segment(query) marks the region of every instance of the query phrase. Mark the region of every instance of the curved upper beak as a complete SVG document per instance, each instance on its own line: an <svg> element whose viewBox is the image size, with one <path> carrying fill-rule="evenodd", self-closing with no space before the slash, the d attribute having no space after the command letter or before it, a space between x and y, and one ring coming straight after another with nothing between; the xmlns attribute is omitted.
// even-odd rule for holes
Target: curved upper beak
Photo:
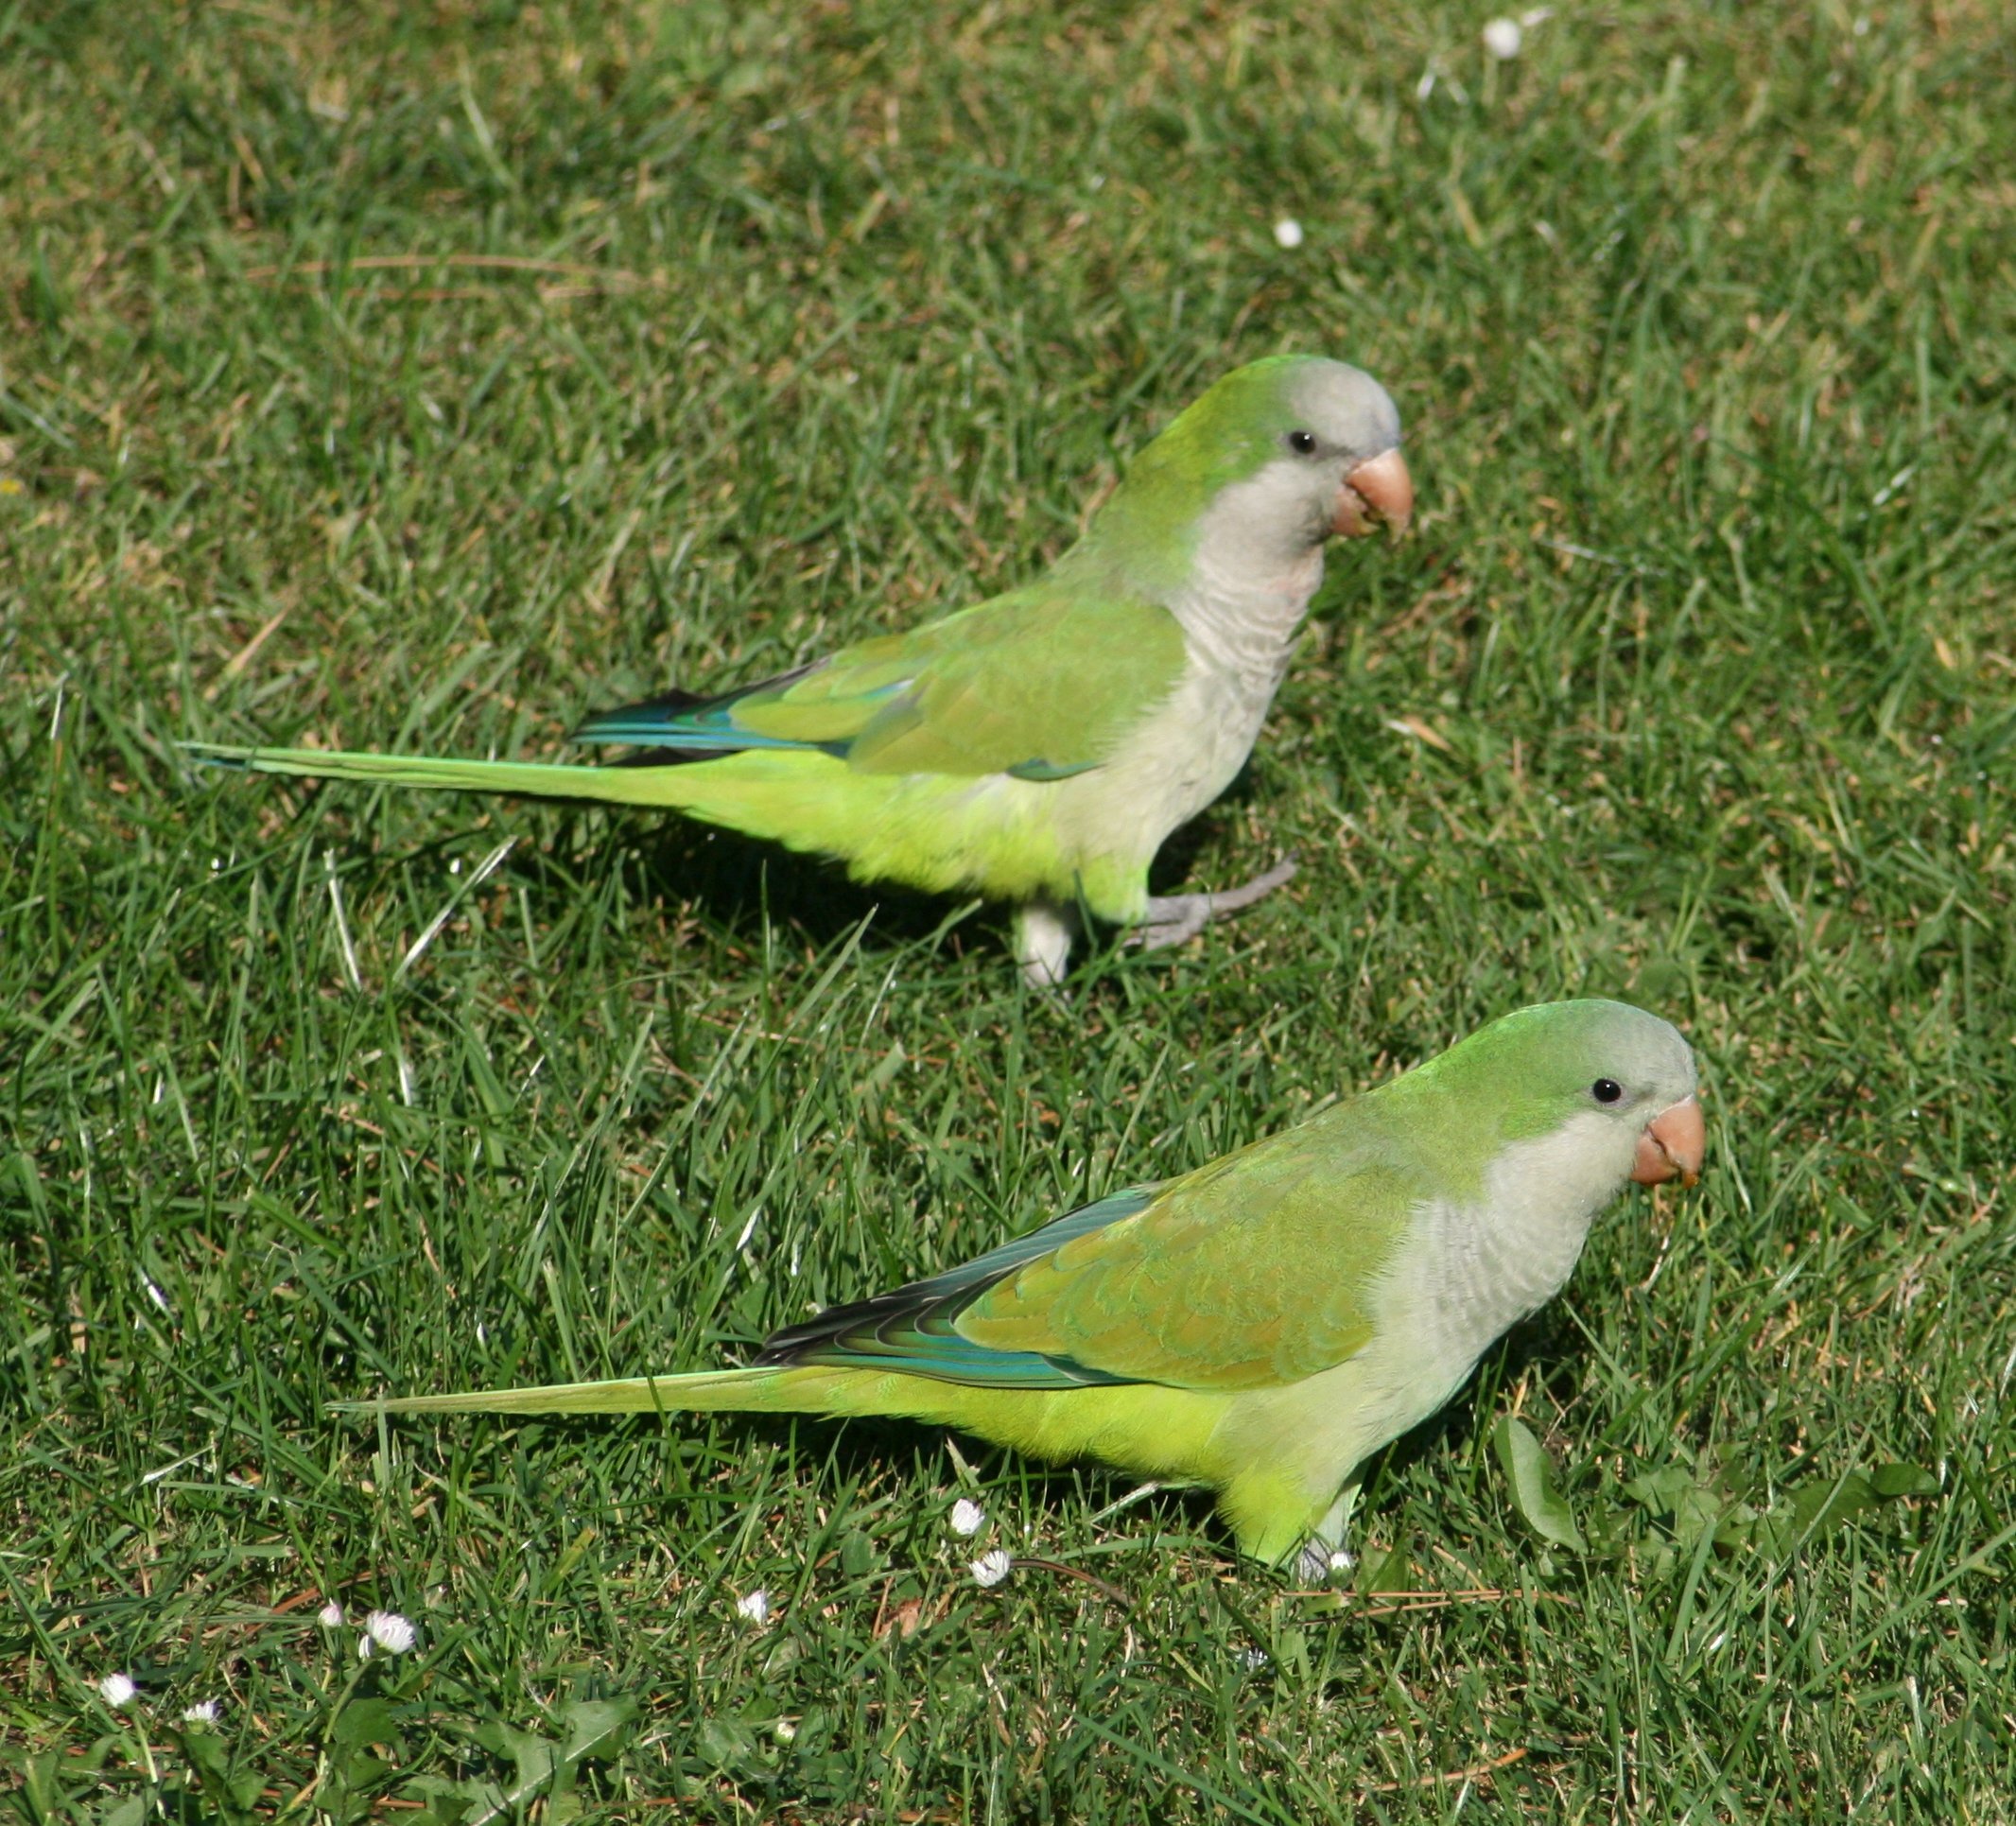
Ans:
<svg viewBox="0 0 2016 1826"><path fill-rule="evenodd" d="M1631 1178L1641 1184L1655 1185L1678 1177L1684 1186L1694 1186L1699 1177L1705 1152L1705 1122L1697 1100L1691 1095L1659 1114L1639 1138Z"/></svg>
<svg viewBox="0 0 2016 1826"><path fill-rule="evenodd" d="M1414 502L1412 477L1398 446L1363 461L1347 473L1340 490L1331 528L1338 536L1358 537L1373 532L1383 524L1397 535L1403 534L1411 519Z"/></svg>

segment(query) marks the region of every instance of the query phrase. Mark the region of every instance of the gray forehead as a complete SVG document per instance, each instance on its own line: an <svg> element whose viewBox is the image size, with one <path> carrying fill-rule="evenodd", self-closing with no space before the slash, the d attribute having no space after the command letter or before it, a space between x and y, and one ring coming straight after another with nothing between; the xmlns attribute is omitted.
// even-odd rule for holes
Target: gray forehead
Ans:
<svg viewBox="0 0 2016 1826"><path fill-rule="evenodd" d="M1341 362L1326 360L1312 363L1296 379L1294 397L1298 415L1326 440L1367 456L1379 454L1399 443L1401 428L1399 411L1384 389L1366 373Z"/></svg>
<svg viewBox="0 0 2016 1826"><path fill-rule="evenodd" d="M1683 1091L1692 1091L1695 1086L1695 1066L1691 1046L1679 1031L1664 1020L1637 1010L1631 1037L1645 1074L1663 1077Z"/></svg>

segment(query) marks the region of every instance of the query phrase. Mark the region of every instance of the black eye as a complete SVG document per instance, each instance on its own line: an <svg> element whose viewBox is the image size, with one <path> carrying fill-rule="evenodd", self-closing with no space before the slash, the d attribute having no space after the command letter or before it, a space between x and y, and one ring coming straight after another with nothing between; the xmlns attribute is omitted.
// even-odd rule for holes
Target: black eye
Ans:
<svg viewBox="0 0 2016 1826"><path fill-rule="evenodd" d="M1615 1081L1606 1078L1598 1078L1590 1087L1590 1094L1599 1104L1611 1104L1619 1101L1624 1095L1623 1087Z"/></svg>
<svg viewBox="0 0 2016 1826"><path fill-rule="evenodd" d="M1288 446L1297 454L1306 456L1315 452L1317 442L1315 435L1308 430L1297 429L1287 434L1286 441Z"/></svg>

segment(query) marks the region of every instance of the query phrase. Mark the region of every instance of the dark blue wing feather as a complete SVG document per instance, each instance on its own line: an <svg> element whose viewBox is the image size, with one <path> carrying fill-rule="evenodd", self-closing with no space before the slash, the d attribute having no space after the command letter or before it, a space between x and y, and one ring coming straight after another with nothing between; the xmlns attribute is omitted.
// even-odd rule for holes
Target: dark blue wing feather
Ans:
<svg viewBox="0 0 2016 1826"><path fill-rule="evenodd" d="M1059 1389L1128 1381L1058 1356L991 1349L960 1336L954 1326L960 1311L1021 1267L1083 1236L1131 1216L1149 1205L1159 1186L1132 1187L1073 1210L959 1267L867 1299L829 1309L808 1321L777 1331L766 1341L752 1366L822 1365L900 1371L974 1386Z"/></svg>

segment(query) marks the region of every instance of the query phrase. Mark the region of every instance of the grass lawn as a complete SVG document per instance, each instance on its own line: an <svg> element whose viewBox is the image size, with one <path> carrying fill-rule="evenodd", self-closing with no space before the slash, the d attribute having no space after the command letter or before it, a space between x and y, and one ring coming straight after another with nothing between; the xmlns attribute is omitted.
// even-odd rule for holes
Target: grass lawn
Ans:
<svg viewBox="0 0 2016 1826"><path fill-rule="evenodd" d="M1480 42L1489 8L739 6L706 1L45 3L0 12L0 1800L24 1820L1382 1821L2016 1819L2016 1245L2008 1141L2016 1092L2016 45L1999 4L1559 7L1502 63ZM1352 1590L1314 1595L1236 1562L1203 1501L1092 1469L1045 1469L924 1428L743 1420L360 1422L331 1400L718 1364L807 1310L947 1264L1106 1189L1193 1166L1408 1065L1510 1006L1576 992L1625 995L1680 1022L1703 1059L1712 1155L1699 1189L1632 1194L1598 1228L1569 1289L1371 1475ZM1122 459L1225 368L1285 347L1356 359L1400 400L1422 511L1404 545L1344 547L1245 778L1163 856L1157 888L1230 883L1296 848L1295 886L1173 956L1093 950L1062 1008L1020 989L999 913L850 886L832 868L669 819L208 774L178 757L180 739L547 756L582 712L676 682L737 681L1025 579L1065 545ZM1535 1531L1492 1445L1506 1416L1545 1444L1584 1547ZM358 1659L371 1609L411 1619L412 1650ZM991 1590L966 1565L992 1547L1021 1562Z"/></svg>

